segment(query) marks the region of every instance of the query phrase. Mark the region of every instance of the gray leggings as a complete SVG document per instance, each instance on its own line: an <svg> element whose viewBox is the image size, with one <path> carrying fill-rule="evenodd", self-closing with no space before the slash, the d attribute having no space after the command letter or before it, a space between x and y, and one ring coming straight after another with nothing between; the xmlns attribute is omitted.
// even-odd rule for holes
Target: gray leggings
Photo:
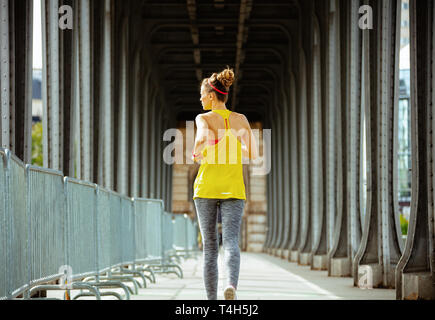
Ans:
<svg viewBox="0 0 435 320"><path fill-rule="evenodd" d="M224 251L224 258L227 275L227 285L231 285L237 288L240 266L240 258L239 235L245 200L241 199L219 199L197 198L194 201L198 217L199 225L202 237L204 263L203 276L208 300L217 300L218 276L218 257L219 245L217 225L217 212L219 207L222 219L222 239Z"/></svg>

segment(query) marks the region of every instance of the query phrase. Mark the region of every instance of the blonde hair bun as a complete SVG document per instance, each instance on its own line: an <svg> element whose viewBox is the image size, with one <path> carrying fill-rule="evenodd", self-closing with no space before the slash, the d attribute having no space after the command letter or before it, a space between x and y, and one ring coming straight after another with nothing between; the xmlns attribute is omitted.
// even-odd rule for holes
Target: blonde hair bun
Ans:
<svg viewBox="0 0 435 320"><path fill-rule="evenodd" d="M227 89L233 84L235 77L233 70L231 69L227 66L227 68L217 75L217 80Z"/></svg>

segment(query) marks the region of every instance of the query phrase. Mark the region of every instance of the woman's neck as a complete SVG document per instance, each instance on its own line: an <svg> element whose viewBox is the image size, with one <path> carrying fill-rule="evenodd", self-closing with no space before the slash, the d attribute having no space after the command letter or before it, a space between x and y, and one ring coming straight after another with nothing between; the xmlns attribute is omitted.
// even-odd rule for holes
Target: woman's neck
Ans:
<svg viewBox="0 0 435 320"><path fill-rule="evenodd" d="M214 110L227 110L226 106L225 105L225 104L222 105L214 106L213 105L211 109Z"/></svg>

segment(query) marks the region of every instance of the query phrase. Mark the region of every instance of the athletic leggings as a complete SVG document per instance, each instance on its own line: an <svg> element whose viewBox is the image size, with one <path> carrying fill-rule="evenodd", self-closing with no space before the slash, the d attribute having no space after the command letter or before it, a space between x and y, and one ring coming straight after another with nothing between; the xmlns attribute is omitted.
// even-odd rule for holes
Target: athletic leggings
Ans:
<svg viewBox="0 0 435 320"><path fill-rule="evenodd" d="M224 260L227 273L227 285L231 285L237 289L240 266L240 258L239 235L245 200L241 199L219 199L197 198L194 201L198 217L199 225L202 237L204 264L203 273L205 286L208 300L217 300L218 276L218 257L219 245L217 225L217 212L219 207L221 213L222 223L222 243L224 250Z"/></svg>

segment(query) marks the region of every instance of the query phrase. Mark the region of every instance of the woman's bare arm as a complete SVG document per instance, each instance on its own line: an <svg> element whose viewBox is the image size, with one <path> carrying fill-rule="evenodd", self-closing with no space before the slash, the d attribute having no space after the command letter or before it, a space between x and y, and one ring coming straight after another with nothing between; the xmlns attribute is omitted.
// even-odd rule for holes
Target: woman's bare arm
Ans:
<svg viewBox="0 0 435 320"><path fill-rule="evenodd" d="M258 151L257 142L254 135L253 135L249 122L246 117L245 115L241 114L241 116L243 127L243 131L241 136L242 142L245 144L244 149L242 146L242 151L243 153L247 158L255 160L258 156Z"/></svg>
<svg viewBox="0 0 435 320"><path fill-rule="evenodd" d="M206 121L202 116L202 114L200 114L196 116L195 121L197 128L197 134L196 134L194 146L193 151L194 154L200 154L204 148L207 140L208 134L208 126ZM201 156L197 158L193 158L193 155L192 157L193 161L200 160Z"/></svg>

